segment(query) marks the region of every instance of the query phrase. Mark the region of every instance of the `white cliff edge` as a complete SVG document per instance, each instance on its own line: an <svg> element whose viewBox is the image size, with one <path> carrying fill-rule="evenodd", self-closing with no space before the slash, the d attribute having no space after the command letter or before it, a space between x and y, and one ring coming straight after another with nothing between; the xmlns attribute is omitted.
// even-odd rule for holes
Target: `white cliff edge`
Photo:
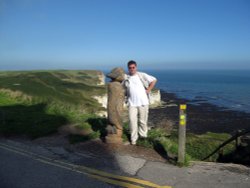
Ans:
<svg viewBox="0 0 250 188"><path fill-rule="evenodd" d="M156 107L161 105L161 95L160 90L156 89L155 90L151 92L150 97L150 107Z"/></svg>
<svg viewBox="0 0 250 188"><path fill-rule="evenodd" d="M99 81L100 82L96 85L105 85L105 76L103 72L100 72L102 73L98 75Z"/></svg>

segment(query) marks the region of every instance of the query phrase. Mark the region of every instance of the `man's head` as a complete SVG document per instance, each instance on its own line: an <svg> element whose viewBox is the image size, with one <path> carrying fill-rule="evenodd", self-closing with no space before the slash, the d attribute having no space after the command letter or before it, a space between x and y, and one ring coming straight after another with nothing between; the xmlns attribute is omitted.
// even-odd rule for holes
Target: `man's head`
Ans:
<svg viewBox="0 0 250 188"><path fill-rule="evenodd" d="M131 75L132 75L136 74L137 70L137 63L134 61L132 60L127 63L127 64L130 76Z"/></svg>

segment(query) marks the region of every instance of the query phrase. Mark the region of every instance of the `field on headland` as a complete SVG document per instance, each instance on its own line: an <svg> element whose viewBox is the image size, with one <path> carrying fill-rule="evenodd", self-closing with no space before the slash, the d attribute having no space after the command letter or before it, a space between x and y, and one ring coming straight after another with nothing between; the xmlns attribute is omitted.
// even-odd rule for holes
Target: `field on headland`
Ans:
<svg viewBox="0 0 250 188"><path fill-rule="evenodd" d="M73 124L80 129L83 128L84 130L89 129L87 132L92 133L91 126L87 121L95 116L94 114L102 109L101 105L92 96L106 94L106 88L104 85L100 85L103 76L102 72L96 71L73 71L59 70L57 71L22 71L0 72L0 134L7 135L23 134L34 138L47 135L57 131L60 126L69 124Z"/></svg>

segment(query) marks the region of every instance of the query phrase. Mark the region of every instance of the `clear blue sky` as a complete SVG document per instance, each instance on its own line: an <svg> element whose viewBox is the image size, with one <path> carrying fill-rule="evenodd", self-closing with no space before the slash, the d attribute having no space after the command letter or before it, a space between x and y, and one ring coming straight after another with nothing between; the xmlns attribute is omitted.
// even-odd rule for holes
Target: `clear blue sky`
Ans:
<svg viewBox="0 0 250 188"><path fill-rule="evenodd" d="M225 68L232 69L250 69L250 0L122 0L0 0L0 70L27 69L95 69L110 68L116 66L125 66L128 60L133 59L137 61L140 67L158 69L221 69Z"/></svg>

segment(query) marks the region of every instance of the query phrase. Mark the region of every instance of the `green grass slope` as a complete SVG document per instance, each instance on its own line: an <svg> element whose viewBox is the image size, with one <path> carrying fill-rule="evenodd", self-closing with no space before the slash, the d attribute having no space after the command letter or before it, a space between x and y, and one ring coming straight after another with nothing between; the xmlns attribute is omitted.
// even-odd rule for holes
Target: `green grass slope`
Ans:
<svg viewBox="0 0 250 188"><path fill-rule="evenodd" d="M57 128L65 124L79 124L84 123L88 118L93 117L96 112L102 109L101 105L92 96L106 94L106 87L98 85L100 81L99 79L102 73L98 71L69 71L63 70L61 71L22 71L0 72L0 133L5 135L22 134L32 137L37 137L46 135L57 131Z"/></svg>

